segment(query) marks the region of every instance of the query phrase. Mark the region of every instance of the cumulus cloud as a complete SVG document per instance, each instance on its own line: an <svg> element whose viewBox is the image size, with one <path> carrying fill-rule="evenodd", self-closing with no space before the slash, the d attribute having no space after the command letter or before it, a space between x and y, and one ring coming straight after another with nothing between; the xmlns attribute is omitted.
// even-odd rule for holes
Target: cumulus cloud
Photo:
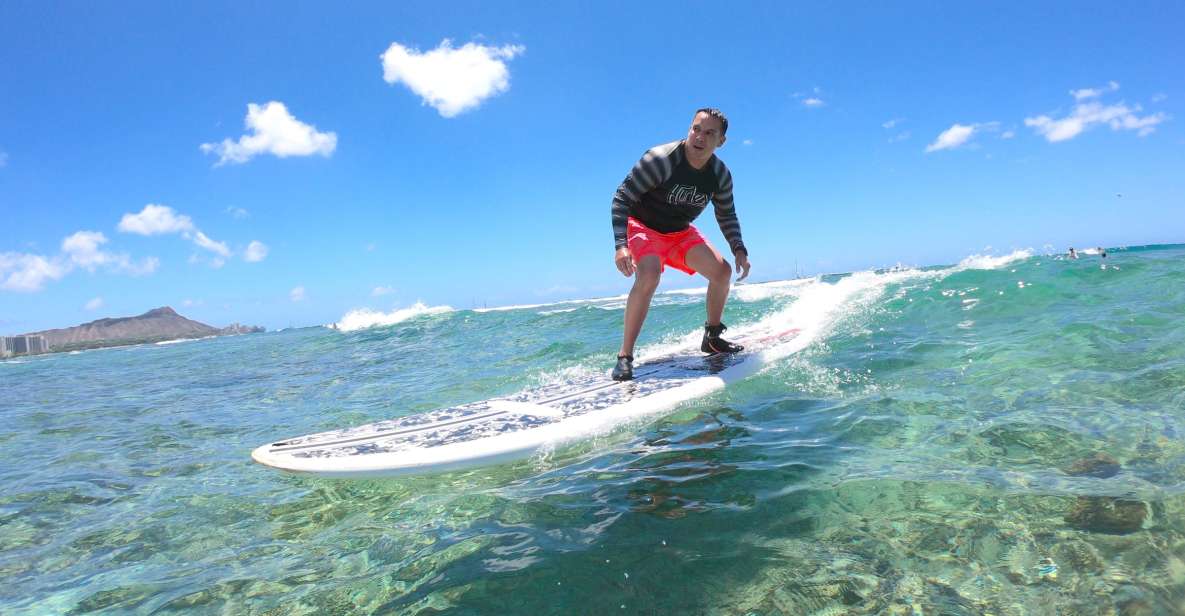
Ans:
<svg viewBox="0 0 1185 616"><path fill-rule="evenodd" d="M114 272L136 275L143 275L155 272L160 262L154 257L148 257L137 263L124 253L110 253L101 248L108 240L102 233L94 231L79 231L63 239L60 253L52 256L11 252L0 253L0 290L23 292L39 292L47 282L59 280L79 268L92 272L101 267Z"/></svg>
<svg viewBox="0 0 1185 616"><path fill-rule="evenodd" d="M927 146L925 150L927 153L947 149L957 148L967 143L975 133L977 129L975 125L963 125L955 123L948 129L940 134L934 142Z"/></svg>
<svg viewBox="0 0 1185 616"><path fill-rule="evenodd" d="M209 261L214 268L221 267L231 255L231 251L225 242L213 240L194 225L190 217L176 212L170 207L156 204L148 204L137 214L124 214L117 228L123 232L149 236L164 234L179 234L199 247L217 255ZM192 257L189 262L196 262L200 259Z"/></svg>
<svg viewBox="0 0 1185 616"><path fill-rule="evenodd" d="M148 257L136 264L127 253L109 253L100 248L109 241L103 233L94 231L79 231L64 239L61 245L62 257L68 261L70 268L76 266L92 272L98 267L103 266L114 271L136 275L145 275L154 272L159 265L159 260L154 257Z"/></svg>
<svg viewBox="0 0 1185 616"><path fill-rule="evenodd" d="M1015 132L1012 130L1006 130L999 136L1003 140L1011 139L1015 137Z"/></svg>
<svg viewBox="0 0 1185 616"><path fill-rule="evenodd" d="M259 262L265 259L269 252L268 246L261 242L257 241L253 241L249 243L244 255L244 259L248 262Z"/></svg>
<svg viewBox="0 0 1185 616"><path fill-rule="evenodd" d="M109 240L101 232L87 231L80 231L62 240L61 251L67 255L72 263L92 272L98 266L110 263L116 258L112 255L104 252L99 248Z"/></svg>
<svg viewBox="0 0 1185 616"><path fill-rule="evenodd" d="M520 45L487 46L471 42L459 48L454 48L450 39L444 39L437 48L425 52L393 42L381 56L385 82L391 85L402 83L422 99L424 104L434 107L442 117L450 118L479 106L485 100L509 90L509 71L506 62L523 53L526 48Z"/></svg>
<svg viewBox="0 0 1185 616"><path fill-rule="evenodd" d="M193 231L194 227L191 219L187 216L177 214L168 206L148 204L137 214L124 214L117 227L119 231L138 234L146 236Z"/></svg>
<svg viewBox="0 0 1185 616"><path fill-rule="evenodd" d="M71 269L71 265L60 257L51 259L40 255L8 252L0 254L0 289L21 292L32 292L39 291L47 281L58 280L65 276Z"/></svg>
<svg viewBox="0 0 1185 616"><path fill-rule="evenodd" d="M92 311L96 310L100 308L104 305L104 301L102 297L95 297L86 303L84 307L86 311Z"/></svg>
<svg viewBox="0 0 1185 616"><path fill-rule="evenodd" d="M1025 125L1030 127L1049 142L1058 142L1071 139L1094 126L1104 124L1108 125L1113 130L1135 130L1140 138L1151 134L1159 124L1169 119L1168 115L1162 112L1141 116L1137 115L1142 109L1139 105L1129 106L1123 103L1107 105L1094 101L1077 104L1068 116L1058 119L1046 115L1042 115L1025 119Z"/></svg>
<svg viewBox="0 0 1185 616"><path fill-rule="evenodd" d="M371 296L378 297L388 295L393 293L396 291L392 287L386 286L376 286L372 291Z"/></svg>
<svg viewBox="0 0 1185 616"><path fill-rule="evenodd" d="M336 149L337 137L333 132L318 132L314 126L301 122L291 115L283 102L271 101L262 106L252 103L248 104L248 112L244 123L249 132L235 141L226 138L220 143L206 143L199 146L203 152L217 154L219 159L215 166L220 166L227 163L243 163L260 154L268 153L281 158L292 156L306 156L317 154L327 157Z"/></svg>
<svg viewBox="0 0 1185 616"><path fill-rule="evenodd" d="M822 99L815 97L811 97L803 100L802 104L807 107L820 107L825 105L825 103Z"/></svg>
<svg viewBox="0 0 1185 616"><path fill-rule="evenodd" d="M297 286L290 291L289 296L292 302L298 302L303 301L306 297L306 292L304 286Z"/></svg>

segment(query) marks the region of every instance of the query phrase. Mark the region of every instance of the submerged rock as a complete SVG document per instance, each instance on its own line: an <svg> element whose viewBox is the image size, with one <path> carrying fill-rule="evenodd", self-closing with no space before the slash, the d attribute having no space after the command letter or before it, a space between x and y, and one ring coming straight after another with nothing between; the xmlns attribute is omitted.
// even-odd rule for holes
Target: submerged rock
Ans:
<svg viewBox="0 0 1185 616"><path fill-rule="evenodd" d="M1101 452L1097 452L1089 456L1077 460L1062 470L1067 474L1073 476L1085 476L1101 478L1107 478L1115 476L1121 469L1119 462L1107 454Z"/></svg>
<svg viewBox="0 0 1185 616"><path fill-rule="evenodd" d="M1148 507L1144 502L1100 496L1080 496L1064 518L1067 524L1075 528L1089 532L1113 534L1127 534L1140 530L1148 516Z"/></svg>

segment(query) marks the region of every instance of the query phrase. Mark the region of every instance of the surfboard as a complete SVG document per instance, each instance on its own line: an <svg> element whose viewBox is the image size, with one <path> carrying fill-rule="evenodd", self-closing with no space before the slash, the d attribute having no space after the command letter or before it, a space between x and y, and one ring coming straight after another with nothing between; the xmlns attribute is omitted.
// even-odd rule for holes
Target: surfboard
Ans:
<svg viewBox="0 0 1185 616"><path fill-rule="evenodd" d="M635 364L633 381L615 382L606 375L595 375L524 391L512 396L475 402L355 427L280 440L256 448L251 455L256 462L286 471L333 477L395 476L453 471L524 459L542 450L599 434L641 417L667 411L687 401L707 395L754 373L770 361L790 352L799 329L737 337L746 348L739 354L705 356L697 350L673 353Z"/></svg>

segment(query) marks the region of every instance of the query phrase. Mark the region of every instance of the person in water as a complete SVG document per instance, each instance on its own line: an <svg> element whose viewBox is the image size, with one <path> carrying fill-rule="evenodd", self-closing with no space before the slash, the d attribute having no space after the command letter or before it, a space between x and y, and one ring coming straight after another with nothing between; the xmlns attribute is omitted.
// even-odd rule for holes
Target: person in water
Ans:
<svg viewBox="0 0 1185 616"><path fill-rule="evenodd" d="M708 279L706 305L707 315L701 349L705 353L735 353L744 349L720 336L725 329L722 317L731 282L732 267L692 224L712 200L716 219L734 257L739 281L747 277L750 267L733 201L733 185L730 171L714 152L725 143L728 121L720 109L702 108L696 111L686 138L650 148L634 166L616 191L612 201L611 216L615 247L615 264L622 275L635 277L625 308L623 339L611 377L620 381L633 379L633 351L655 291L666 265L691 274L699 273Z"/></svg>
<svg viewBox="0 0 1185 616"><path fill-rule="evenodd" d="M1073 247L1070 247L1069 250L1068 256L1072 259L1079 259L1078 255L1076 251Z"/></svg>

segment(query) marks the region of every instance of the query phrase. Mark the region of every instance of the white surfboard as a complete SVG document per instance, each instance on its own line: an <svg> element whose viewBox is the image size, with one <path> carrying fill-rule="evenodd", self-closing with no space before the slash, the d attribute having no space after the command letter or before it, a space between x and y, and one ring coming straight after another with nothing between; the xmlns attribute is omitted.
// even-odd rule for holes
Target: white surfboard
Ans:
<svg viewBox="0 0 1185 616"><path fill-rule="evenodd" d="M735 340L747 347L740 354L704 356L696 350L653 359L635 365L634 381L614 382L606 374L527 391L508 397L477 402L350 428L286 439L264 445L251 452L255 462L292 472L341 477L391 476L443 472L524 459L541 450L598 434L640 417L668 410L683 402L709 394L752 374L769 361L798 350L797 328L770 334L743 336Z"/></svg>

